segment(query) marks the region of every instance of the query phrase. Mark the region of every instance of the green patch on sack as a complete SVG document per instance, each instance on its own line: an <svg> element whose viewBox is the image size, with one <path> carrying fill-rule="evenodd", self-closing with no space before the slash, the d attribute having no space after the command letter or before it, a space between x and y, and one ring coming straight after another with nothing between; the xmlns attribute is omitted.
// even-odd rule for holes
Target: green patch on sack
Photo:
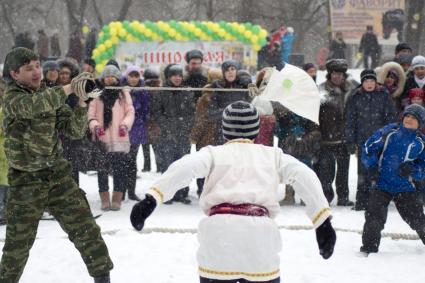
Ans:
<svg viewBox="0 0 425 283"><path fill-rule="evenodd" d="M283 87L288 90L290 90L292 88L293 84L293 82L289 79L285 79L282 83Z"/></svg>

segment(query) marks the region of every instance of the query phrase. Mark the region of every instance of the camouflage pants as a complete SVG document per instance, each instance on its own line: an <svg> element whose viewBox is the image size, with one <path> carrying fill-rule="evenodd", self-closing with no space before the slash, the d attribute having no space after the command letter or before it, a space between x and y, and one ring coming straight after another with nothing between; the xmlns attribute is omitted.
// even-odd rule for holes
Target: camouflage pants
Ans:
<svg viewBox="0 0 425 283"><path fill-rule="evenodd" d="M46 208L56 218L63 230L67 233L70 240L79 251L91 276L98 276L109 272L113 267L107 248L101 236L99 226L96 224L85 196L85 192L78 188L71 176L71 166L64 160L60 160L52 167L35 172L24 172L9 168L9 179L10 187L8 195L6 214L7 220L6 239L0 266L0 283L7 283L18 282L21 276L28 258L30 250L34 242L39 222Z"/></svg>

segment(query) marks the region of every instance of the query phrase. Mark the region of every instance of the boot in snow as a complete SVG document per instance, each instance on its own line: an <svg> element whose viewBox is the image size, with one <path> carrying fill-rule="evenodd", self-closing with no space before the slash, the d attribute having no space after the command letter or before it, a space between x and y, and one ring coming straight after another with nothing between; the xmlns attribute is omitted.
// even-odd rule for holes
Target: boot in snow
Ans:
<svg viewBox="0 0 425 283"><path fill-rule="evenodd" d="M105 275L94 277L94 283L108 283L112 282L110 280L110 276L111 275L107 274Z"/></svg>
<svg viewBox="0 0 425 283"><path fill-rule="evenodd" d="M121 204L123 197L123 192L120 192L114 191L112 197L112 201L110 210L111 209L113 211L119 211L121 208Z"/></svg>
<svg viewBox="0 0 425 283"><path fill-rule="evenodd" d="M110 195L108 191L104 192L100 192L101 205L101 209L102 211L106 211L110 210Z"/></svg>
<svg viewBox="0 0 425 283"><path fill-rule="evenodd" d="M141 201L141 200L135 193L135 188L130 188L132 189L128 189L128 199L136 201Z"/></svg>
<svg viewBox="0 0 425 283"><path fill-rule="evenodd" d="M285 197L281 202L280 200L280 204L281 206L290 205L294 205L295 203L295 193L292 187L288 185L287 184L285 191L286 191L285 196Z"/></svg>

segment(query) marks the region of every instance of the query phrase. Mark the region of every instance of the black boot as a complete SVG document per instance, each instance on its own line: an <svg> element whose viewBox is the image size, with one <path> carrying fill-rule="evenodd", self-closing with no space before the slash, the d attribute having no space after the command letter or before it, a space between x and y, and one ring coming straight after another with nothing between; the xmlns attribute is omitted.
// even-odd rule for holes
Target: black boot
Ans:
<svg viewBox="0 0 425 283"><path fill-rule="evenodd" d="M94 278L94 283L110 283L111 281L110 282L110 277L109 272L108 274L95 277Z"/></svg>
<svg viewBox="0 0 425 283"><path fill-rule="evenodd" d="M141 200L135 193L135 188L131 188L129 189L128 190L128 198L131 200L137 201L141 201Z"/></svg>

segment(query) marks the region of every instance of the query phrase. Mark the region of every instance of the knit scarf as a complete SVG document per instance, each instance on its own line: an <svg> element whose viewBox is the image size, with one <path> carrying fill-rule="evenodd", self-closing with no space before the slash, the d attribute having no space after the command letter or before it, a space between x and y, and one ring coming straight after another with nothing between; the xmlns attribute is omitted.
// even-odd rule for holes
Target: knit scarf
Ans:
<svg viewBox="0 0 425 283"><path fill-rule="evenodd" d="M103 117L104 121L104 129L107 129L110 125L112 121L112 109L117 99L119 99L120 90L114 89L104 89L100 98L102 101L104 105Z"/></svg>

